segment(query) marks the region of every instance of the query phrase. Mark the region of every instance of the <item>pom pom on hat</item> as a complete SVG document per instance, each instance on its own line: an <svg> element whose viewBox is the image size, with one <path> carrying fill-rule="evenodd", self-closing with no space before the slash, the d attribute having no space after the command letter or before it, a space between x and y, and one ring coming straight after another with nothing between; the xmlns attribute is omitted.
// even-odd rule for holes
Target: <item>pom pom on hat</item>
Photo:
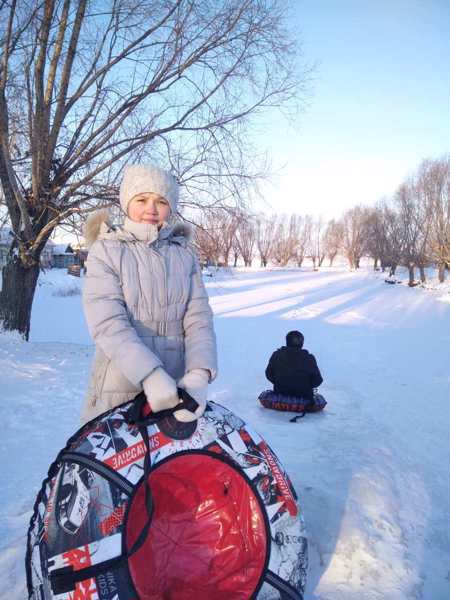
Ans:
<svg viewBox="0 0 450 600"><path fill-rule="evenodd" d="M155 166L145 165L130 165L125 167L122 182L120 188L120 204L126 215L130 200L136 195L142 193L155 193L165 198L169 204L172 214L176 213L179 194L179 188L176 179L167 171Z"/></svg>

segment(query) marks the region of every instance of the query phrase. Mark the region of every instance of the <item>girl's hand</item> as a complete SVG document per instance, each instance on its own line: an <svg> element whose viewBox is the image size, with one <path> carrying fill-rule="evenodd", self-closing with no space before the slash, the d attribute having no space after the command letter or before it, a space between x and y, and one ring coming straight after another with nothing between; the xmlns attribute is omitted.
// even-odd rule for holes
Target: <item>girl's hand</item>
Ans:
<svg viewBox="0 0 450 600"><path fill-rule="evenodd" d="M207 397L207 388L209 380L209 372L205 369L193 369L184 375L183 378L178 381L178 387L185 389L196 401L199 405L195 412L192 412L186 409L182 409L175 412L174 415L177 420L181 422L188 422L196 420L203 414L206 407Z"/></svg>
<svg viewBox="0 0 450 600"><path fill-rule="evenodd" d="M157 367L143 382L143 388L152 412L158 412L165 409L169 409L174 407L179 403L179 399L175 380L167 374L163 368Z"/></svg>

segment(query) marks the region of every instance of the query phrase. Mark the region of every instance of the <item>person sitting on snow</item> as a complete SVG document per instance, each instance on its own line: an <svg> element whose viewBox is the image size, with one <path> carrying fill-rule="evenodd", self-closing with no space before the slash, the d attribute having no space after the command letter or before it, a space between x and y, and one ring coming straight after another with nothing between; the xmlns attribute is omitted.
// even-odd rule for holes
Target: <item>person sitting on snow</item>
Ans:
<svg viewBox="0 0 450 600"><path fill-rule="evenodd" d="M273 383L274 392L283 395L296 397L311 400L313 399L313 390L321 385L323 379L314 356L305 349L303 349L304 337L301 332L295 330L289 332L286 336L286 345L278 349L272 354L265 372L267 379Z"/></svg>

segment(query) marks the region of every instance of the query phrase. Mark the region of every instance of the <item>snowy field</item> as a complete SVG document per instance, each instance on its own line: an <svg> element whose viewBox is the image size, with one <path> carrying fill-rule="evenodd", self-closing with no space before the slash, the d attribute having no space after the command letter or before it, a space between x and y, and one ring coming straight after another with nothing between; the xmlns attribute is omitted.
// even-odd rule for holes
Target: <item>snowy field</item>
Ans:
<svg viewBox="0 0 450 600"><path fill-rule="evenodd" d="M210 397L238 413L266 438L283 462L299 493L309 534L310 568L305 600L450 600L450 285L427 289L385 284L382 275L367 268L355 273L340 266L313 272L309 269L237 270L205 278L214 311L219 348L220 376L210 388ZM78 415L86 386L92 349L81 309L80 280L68 276L62 271L55 270L41 276L33 313L30 344L8 334L0 334L0 366L4 432L1 438L2 495L0 502L0 599L26 599L24 568L25 535L34 499L50 463L78 425ZM286 331L299 328L305 335L305 346L316 355L325 380L321 390L329 402L324 412L290 423L288 414L264 410L255 399L268 385L263 372L272 351L283 343Z"/></svg>

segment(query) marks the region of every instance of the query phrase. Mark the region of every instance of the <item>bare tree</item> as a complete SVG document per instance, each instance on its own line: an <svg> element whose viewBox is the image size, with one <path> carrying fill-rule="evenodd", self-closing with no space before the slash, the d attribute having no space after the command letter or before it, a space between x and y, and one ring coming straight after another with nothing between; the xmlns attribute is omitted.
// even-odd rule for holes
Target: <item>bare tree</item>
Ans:
<svg viewBox="0 0 450 600"><path fill-rule="evenodd" d="M383 241L380 243L383 248L383 253L380 259L383 272L389 266L389 276L391 277L395 275L397 267L401 263L403 251L402 228L400 217L392 201L383 200L379 205L379 209L382 225L381 231L383 236Z"/></svg>
<svg viewBox="0 0 450 600"><path fill-rule="evenodd" d="M235 246L236 231L242 220L242 212L239 212L234 209L225 209L220 207L215 209L208 208L201 211L201 216L196 215L195 238L195 243L201 255L205 261L218 265L220 264L228 266L231 252Z"/></svg>
<svg viewBox="0 0 450 600"><path fill-rule="evenodd" d="M311 215L301 216L297 215L293 215L292 220L295 225L291 227L291 234L294 238L294 256L297 266L301 267L310 247L312 234L313 222Z"/></svg>
<svg viewBox="0 0 450 600"><path fill-rule="evenodd" d="M238 241L236 235L234 235L232 239L232 246L233 262L233 266L236 267L240 256L240 249Z"/></svg>
<svg viewBox="0 0 450 600"><path fill-rule="evenodd" d="M379 262L382 270L384 272L388 263L388 243L384 220L383 206L381 202L373 208L368 208L367 221L367 236L366 249L369 256L373 258L373 269L377 271Z"/></svg>
<svg viewBox="0 0 450 600"><path fill-rule="evenodd" d="M366 208L362 206L357 206L345 212L342 218L343 240L343 248L349 263L351 269L358 269L360 265L360 260L366 251L367 245L367 223L368 213Z"/></svg>
<svg viewBox="0 0 450 600"><path fill-rule="evenodd" d="M290 258L290 254L288 241L288 235L286 231L286 222L284 218L280 218L274 226L274 238L272 246L271 258L277 265L284 266L287 264Z"/></svg>
<svg viewBox="0 0 450 600"><path fill-rule="evenodd" d="M237 210L232 209L227 210L222 208L218 208L213 211L209 210L209 229L211 233L215 237L219 255L222 263L227 267L229 264L230 254L234 246L234 241L236 236L236 232L241 221L240 214Z"/></svg>
<svg viewBox="0 0 450 600"><path fill-rule="evenodd" d="M395 201L397 205L399 220L401 228L400 240L402 251L401 257L403 263L408 269L409 280L408 285L412 287L416 285L415 278L415 267L420 266L422 281L425 277L424 266L426 262L426 255L429 227L429 222L426 212L426 205L415 177L410 177L404 183L400 185L395 195Z"/></svg>
<svg viewBox="0 0 450 600"><path fill-rule="evenodd" d="M299 230L299 218L295 215L291 215L288 222L286 217L281 217L275 227L274 236L274 240L272 248L272 257L275 263L281 266L286 266L291 259L295 257Z"/></svg>
<svg viewBox="0 0 450 600"><path fill-rule="evenodd" d="M308 250L308 254L312 261L313 265L313 269L316 271L322 264L325 257L325 254L323 242L323 221L322 217L312 221L311 224L311 230Z"/></svg>
<svg viewBox="0 0 450 600"><path fill-rule="evenodd" d="M247 267L252 265L254 250L257 237L257 229L255 221L248 215L241 212L238 228L237 226L235 237L238 249L241 256L244 261L244 265Z"/></svg>
<svg viewBox="0 0 450 600"><path fill-rule="evenodd" d="M448 156L437 160L423 162L419 169L419 184L424 198L429 226L428 246L430 258L438 265L438 277L440 282L444 281L446 268L450 268L450 160Z"/></svg>
<svg viewBox="0 0 450 600"><path fill-rule="evenodd" d="M211 196L211 190L238 201L253 176L246 131L252 115L265 108L282 106L293 99L301 87L294 65L298 52L292 36L284 27L285 3L281 0L219 0L207 3L197 0L51 0L5 0L0 3L0 179L14 237L9 260L3 270L3 286L0 298L0 316L6 329L17 329L28 339L31 309L38 274L40 253L57 225L68 223L72 216L99 204L117 201L117 180L126 161L156 161L172 169L192 195L186 202L213 205L218 199Z"/></svg>
<svg viewBox="0 0 450 600"><path fill-rule="evenodd" d="M205 223L205 219L203 222L195 226L194 233L194 243L198 251L202 263L209 264L218 264L220 256L220 246L218 242L218 238L215 230L211 227L210 223Z"/></svg>
<svg viewBox="0 0 450 600"><path fill-rule="evenodd" d="M342 223L336 221L333 219L328 222L328 223L324 233L323 242L323 247L325 254L328 258L329 262L329 266L332 266L334 261L342 246L343 230Z"/></svg>
<svg viewBox="0 0 450 600"><path fill-rule="evenodd" d="M236 211L232 211L224 221L220 237L222 248L222 254L224 261L224 263L227 267L229 263L229 256L233 249L234 259L234 266L236 266L237 260L234 244L240 223L239 215Z"/></svg>
<svg viewBox="0 0 450 600"><path fill-rule="evenodd" d="M271 255L274 239L276 217L273 216L267 219L260 215L256 220L256 245L260 256L261 266L266 268Z"/></svg>
<svg viewBox="0 0 450 600"><path fill-rule="evenodd" d="M390 266L390 275L393 275L401 259L401 249L400 230L398 226L398 216L394 210L390 205L387 199L383 199L374 207L368 209L367 216L367 231L366 252L374 259L374 270L378 269L378 262L383 273Z"/></svg>

